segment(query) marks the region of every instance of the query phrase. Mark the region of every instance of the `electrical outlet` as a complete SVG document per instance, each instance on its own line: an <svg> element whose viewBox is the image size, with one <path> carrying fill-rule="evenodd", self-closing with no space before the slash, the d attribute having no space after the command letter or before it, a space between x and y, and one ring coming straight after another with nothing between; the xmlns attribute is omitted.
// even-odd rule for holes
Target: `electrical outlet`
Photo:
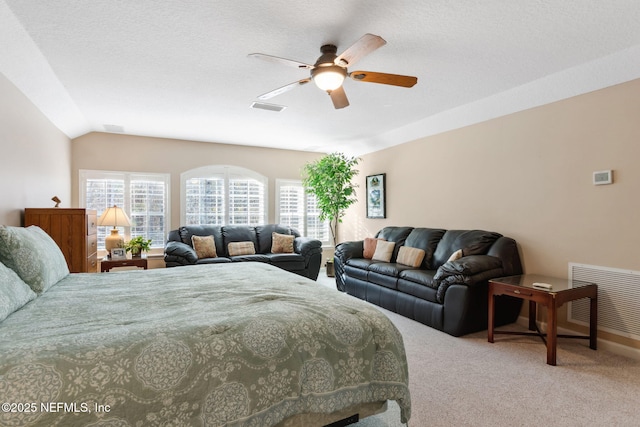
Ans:
<svg viewBox="0 0 640 427"><path fill-rule="evenodd" d="M593 184L596 185L601 185L612 184L612 170L605 170L601 171L597 171L593 172Z"/></svg>

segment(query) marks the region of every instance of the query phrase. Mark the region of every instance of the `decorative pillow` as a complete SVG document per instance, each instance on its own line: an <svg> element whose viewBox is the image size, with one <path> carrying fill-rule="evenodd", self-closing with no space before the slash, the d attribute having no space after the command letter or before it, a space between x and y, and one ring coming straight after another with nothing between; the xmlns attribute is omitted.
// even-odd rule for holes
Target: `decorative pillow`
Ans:
<svg viewBox="0 0 640 427"><path fill-rule="evenodd" d="M209 258L213 258L217 257L217 254L214 239L212 235L206 236L202 236L192 235L192 245L197 255L198 259Z"/></svg>
<svg viewBox="0 0 640 427"><path fill-rule="evenodd" d="M378 240L383 240L384 242L384 239L379 239L368 237L364 239L363 246L363 257L367 259L372 259L376 249L377 243Z"/></svg>
<svg viewBox="0 0 640 427"><path fill-rule="evenodd" d="M380 240L376 244L376 249L371 259L384 262L390 262L395 244L395 242L391 242Z"/></svg>
<svg viewBox="0 0 640 427"><path fill-rule="evenodd" d="M52 238L40 228L36 226L32 226L25 228L20 227L0 226L0 261L16 272L21 279L37 294L41 294L70 273L65 259L60 249Z"/></svg>
<svg viewBox="0 0 640 427"><path fill-rule="evenodd" d="M255 247L253 243L249 241L244 242L232 242L228 244L228 250L229 256L247 255L251 255L255 254Z"/></svg>
<svg viewBox="0 0 640 427"><path fill-rule="evenodd" d="M8 315L19 309L28 302L36 298L36 294L31 289L13 270L0 263L0 321L4 320Z"/></svg>
<svg viewBox="0 0 640 427"><path fill-rule="evenodd" d="M295 237L294 235L288 235L272 232L272 242L271 253L293 253L294 249L293 244Z"/></svg>
<svg viewBox="0 0 640 427"><path fill-rule="evenodd" d="M425 251L422 249L403 246L399 250L397 260L399 264L407 265L415 268L420 266L425 256Z"/></svg>
<svg viewBox="0 0 640 427"><path fill-rule="evenodd" d="M463 252L461 248L453 253L447 261L448 262L454 261L459 259L463 257Z"/></svg>

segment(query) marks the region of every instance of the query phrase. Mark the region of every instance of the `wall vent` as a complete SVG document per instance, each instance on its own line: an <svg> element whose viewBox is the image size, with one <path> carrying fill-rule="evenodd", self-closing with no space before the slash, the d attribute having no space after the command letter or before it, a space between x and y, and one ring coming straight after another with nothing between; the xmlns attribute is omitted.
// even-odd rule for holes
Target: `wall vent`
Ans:
<svg viewBox="0 0 640 427"><path fill-rule="evenodd" d="M273 104L258 102L253 102L250 107L256 109L260 109L277 112L281 112L283 110L288 107L281 105Z"/></svg>
<svg viewBox="0 0 640 427"><path fill-rule="evenodd" d="M618 335L635 339L640 339L640 272L636 271L589 265L569 263L569 279L591 282L598 284L598 329ZM586 298L569 303L567 313L568 321L588 326L589 322L589 299Z"/></svg>
<svg viewBox="0 0 640 427"><path fill-rule="evenodd" d="M104 124L103 127L104 128L106 132L115 133L124 133L124 129L123 126L110 124Z"/></svg>

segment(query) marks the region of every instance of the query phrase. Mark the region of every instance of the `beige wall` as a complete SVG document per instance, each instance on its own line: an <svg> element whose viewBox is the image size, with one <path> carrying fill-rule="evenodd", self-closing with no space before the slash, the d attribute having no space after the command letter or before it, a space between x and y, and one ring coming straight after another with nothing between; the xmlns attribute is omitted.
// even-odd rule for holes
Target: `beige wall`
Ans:
<svg viewBox="0 0 640 427"><path fill-rule="evenodd" d="M171 218L170 225L173 230L180 226L180 173L196 168L209 165L235 165L252 170L269 178L269 201L268 212L269 222L275 222L275 179L300 179L301 170L303 165L320 157L320 154L307 152L177 140L102 133L91 133L73 140L72 149L72 199L77 205L79 196L78 177L80 169L166 173L171 174Z"/></svg>
<svg viewBox="0 0 640 427"><path fill-rule="evenodd" d="M640 259L637 248L640 241L640 79L573 98L405 144L363 156L358 178L360 201L350 210L342 228L344 241L371 235L387 224L466 229L488 229L515 238L520 246L525 272L568 277L568 262L573 262L640 271ZM366 219L364 199L365 175L387 173L387 218L383 220ZM592 171L614 169L614 185L592 185Z"/></svg>
<svg viewBox="0 0 640 427"><path fill-rule="evenodd" d="M24 207L53 207L52 197L56 194L62 201L61 207L71 207L71 144L69 139L61 132L10 82L0 73L0 150L2 161L0 172L0 224L16 226L22 225Z"/></svg>

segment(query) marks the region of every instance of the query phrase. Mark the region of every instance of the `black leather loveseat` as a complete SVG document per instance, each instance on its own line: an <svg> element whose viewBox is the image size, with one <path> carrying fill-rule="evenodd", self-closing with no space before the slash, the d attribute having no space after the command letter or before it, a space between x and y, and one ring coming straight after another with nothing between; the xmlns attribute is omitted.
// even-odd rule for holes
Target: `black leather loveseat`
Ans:
<svg viewBox="0 0 640 427"><path fill-rule="evenodd" d="M521 274L522 268L516 242L512 239L497 233L480 230L451 230L404 227L385 227L377 233L376 238L395 243L390 261L386 262L364 257L365 241L356 241L341 243L336 247L334 261L337 289L455 336L459 336L487 328L488 306L488 279L505 276ZM522 300L501 295L496 301L496 325L515 322L519 314ZM399 252L403 246L424 250L424 260L416 267L397 263ZM449 261L453 254L461 250L462 258ZM416 250L410 248L403 253ZM368 239L367 245L373 243Z"/></svg>
<svg viewBox="0 0 640 427"><path fill-rule="evenodd" d="M164 260L167 267L183 266L187 265L253 261L269 263L285 270L316 280L320 269L322 248L319 240L301 236L296 230L282 225L269 224L258 226L245 226L233 225L227 226L205 225L197 225L183 226L178 229L169 232L165 250ZM199 258L193 245L192 236L212 236L215 243L216 257ZM284 253L272 253L272 243L273 232L282 235L293 236L293 244L292 251L284 251ZM253 245L252 254L230 255L229 244L248 243Z"/></svg>

